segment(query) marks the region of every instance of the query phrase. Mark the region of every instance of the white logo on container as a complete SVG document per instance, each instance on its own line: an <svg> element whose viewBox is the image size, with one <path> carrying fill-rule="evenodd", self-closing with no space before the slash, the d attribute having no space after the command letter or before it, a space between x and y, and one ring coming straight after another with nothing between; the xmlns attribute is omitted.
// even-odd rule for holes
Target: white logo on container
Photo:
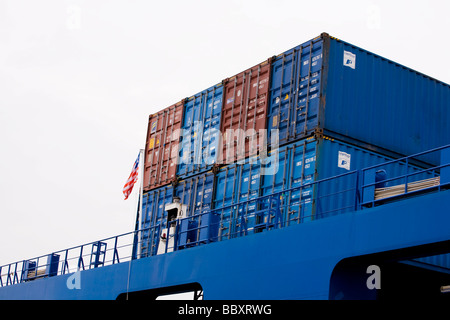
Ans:
<svg viewBox="0 0 450 320"><path fill-rule="evenodd" d="M343 65L351 68L354 69L356 68L356 55L350 52L346 51L344 51L343 61Z"/></svg>
<svg viewBox="0 0 450 320"><path fill-rule="evenodd" d="M343 168L347 170L350 170L350 167L351 155L347 153L340 151L339 150L338 159L338 166L339 168Z"/></svg>

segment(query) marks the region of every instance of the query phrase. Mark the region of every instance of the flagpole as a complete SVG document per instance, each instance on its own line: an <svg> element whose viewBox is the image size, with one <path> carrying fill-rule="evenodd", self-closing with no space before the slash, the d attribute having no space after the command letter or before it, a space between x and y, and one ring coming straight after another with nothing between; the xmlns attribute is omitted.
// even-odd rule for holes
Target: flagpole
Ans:
<svg viewBox="0 0 450 320"><path fill-rule="evenodd" d="M141 224L143 217L142 213L143 201L144 174L145 166L145 156L144 149L140 149L140 186L139 190L138 209L138 223L137 230L139 230L142 228L142 224ZM137 251L138 253L139 258L141 254L141 247L139 244L139 238L141 237L138 237L138 249Z"/></svg>

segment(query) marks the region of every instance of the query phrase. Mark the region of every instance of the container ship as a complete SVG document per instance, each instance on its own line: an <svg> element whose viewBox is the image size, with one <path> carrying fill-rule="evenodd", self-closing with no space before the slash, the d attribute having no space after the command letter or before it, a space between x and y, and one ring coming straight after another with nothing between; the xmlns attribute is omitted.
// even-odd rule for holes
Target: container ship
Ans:
<svg viewBox="0 0 450 320"><path fill-rule="evenodd" d="M149 116L146 144L140 155L141 187L135 231L0 266L0 299L104 299L109 300L182 298L198 300L368 300L421 299L450 300L450 85L326 34L321 35L260 63L173 104Z"/></svg>

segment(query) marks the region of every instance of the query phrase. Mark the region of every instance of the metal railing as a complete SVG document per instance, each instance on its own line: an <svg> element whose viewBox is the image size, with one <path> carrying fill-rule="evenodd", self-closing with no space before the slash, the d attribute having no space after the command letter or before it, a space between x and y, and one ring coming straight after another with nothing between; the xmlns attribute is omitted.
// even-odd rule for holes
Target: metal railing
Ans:
<svg viewBox="0 0 450 320"><path fill-rule="evenodd" d="M79 270L86 270L127 261L131 259L135 253L133 245L136 232L130 232L124 234L58 251L31 259L16 262L6 265L0 267L0 286L6 286L29 281L66 274L73 273Z"/></svg>
<svg viewBox="0 0 450 320"><path fill-rule="evenodd" d="M420 192L421 193L434 190L440 191L442 187L450 185L450 145L437 148L369 167L362 169L360 173L362 183L360 187L361 193L361 207L368 207L376 205L380 203ZM389 174L389 168L401 165L404 170L398 174ZM379 172L384 172L386 176L376 176ZM431 160L433 164L426 163Z"/></svg>
<svg viewBox="0 0 450 320"><path fill-rule="evenodd" d="M358 171L351 171L347 173L313 182L253 199L245 200L218 208L210 209L186 218L169 221L164 220L161 224L140 231L139 238L140 247L138 256L141 258L184 249L209 243L231 239L285 227L352 211L359 209Z"/></svg>
<svg viewBox="0 0 450 320"><path fill-rule="evenodd" d="M163 220L162 224L55 252L34 258L0 266L0 287L71 273L81 270L87 270L180 250L185 250L192 247L268 231L327 217L363 209L400 196L433 190L440 191L443 186L450 186L450 145L407 157L305 184L296 187L221 207L207 210L189 217L172 221ZM386 188L385 184L397 185L400 183L402 191L377 200L375 196L377 189ZM400 174L388 176L377 180L377 171L399 165L406 169ZM440 152L439 164L422 167L415 165L421 163L421 158L436 152ZM437 178L437 185L430 186L425 183L424 188L408 188L413 184L431 178Z"/></svg>

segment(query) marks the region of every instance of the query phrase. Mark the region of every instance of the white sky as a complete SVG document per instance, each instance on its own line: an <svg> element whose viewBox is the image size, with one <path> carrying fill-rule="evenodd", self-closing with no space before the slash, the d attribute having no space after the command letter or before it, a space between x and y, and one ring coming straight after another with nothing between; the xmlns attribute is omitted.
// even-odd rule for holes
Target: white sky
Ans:
<svg viewBox="0 0 450 320"><path fill-rule="evenodd" d="M387 1L353 0L340 1L240 0L216 1L64 0L0 0L0 265L34 257L134 230L136 194L123 201L122 189L140 148L144 148L148 115L196 93L270 57L287 50L324 32L450 84L450 45L448 40L450 0L410 1Z"/></svg>

